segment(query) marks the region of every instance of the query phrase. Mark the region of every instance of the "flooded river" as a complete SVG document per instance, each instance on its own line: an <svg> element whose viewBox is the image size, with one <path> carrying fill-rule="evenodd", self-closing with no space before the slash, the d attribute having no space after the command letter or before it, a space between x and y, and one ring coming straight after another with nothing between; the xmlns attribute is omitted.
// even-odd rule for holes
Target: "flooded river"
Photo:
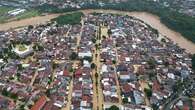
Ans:
<svg viewBox="0 0 195 110"><path fill-rule="evenodd" d="M82 10L85 14L94 12L109 13L120 14L132 16L137 18L141 20L150 25L154 28L158 30L162 35L166 36L170 39L176 43L182 48L186 49L186 51L191 53L195 53L195 44L188 40L184 38L181 34L170 29L160 22L160 18L159 17L149 13L145 12L128 12L112 10L96 10L91 9L87 10ZM0 24L0 30L6 30L12 28L21 27L23 26L34 25L47 22L48 21L51 19L56 17L60 15L58 14L52 14L50 15L34 17L29 19L25 19L23 20L10 22L8 23Z"/></svg>

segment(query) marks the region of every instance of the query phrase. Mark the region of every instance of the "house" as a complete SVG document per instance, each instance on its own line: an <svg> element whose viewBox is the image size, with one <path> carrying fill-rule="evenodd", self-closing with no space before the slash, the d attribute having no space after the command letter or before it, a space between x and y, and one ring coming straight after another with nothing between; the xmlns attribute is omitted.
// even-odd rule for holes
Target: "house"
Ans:
<svg viewBox="0 0 195 110"><path fill-rule="evenodd" d="M89 51L85 52L79 52L78 54L79 58L90 57L92 57L92 53Z"/></svg>
<svg viewBox="0 0 195 110"><path fill-rule="evenodd" d="M133 91L134 100L136 105L143 104L144 102L144 96L141 92L137 91Z"/></svg>
<svg viewBox="0 0 195 110"><path fill-rule="evenodd" d="M38 100L32 107L30 110L41 110L43 108L47 101L47 97L45 96L41 96Z"/></svg>

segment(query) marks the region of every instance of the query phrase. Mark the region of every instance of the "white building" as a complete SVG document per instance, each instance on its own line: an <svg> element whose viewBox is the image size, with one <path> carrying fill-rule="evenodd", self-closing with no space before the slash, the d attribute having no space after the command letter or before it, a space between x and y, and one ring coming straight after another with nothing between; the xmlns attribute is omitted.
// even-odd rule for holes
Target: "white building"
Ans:
<svg viewBox="0 0 195 110"><path fill-rule="evenodd" d="M89 51L85 52L79 52L78 54L79 58L90 57L92 57L92 53Z"/></svg>
<svg viewBox="0 0 195 110"><path fill-rule="evenodd" d="M23 58L24 57L25 57L33 52L33 50L32 46L29 46L25 45L26 50L22 51L19 50L19 48L14 48L13 50L18 56Z"/></svg>
<svg viewBox="0 0 195 110"><path fill-rule="evenodd" d="M17 14L23 13L27 10L26 9L22 9L18 8L19 9L12 10L8 12L9 15L14 16L19 15Z"/></svg>

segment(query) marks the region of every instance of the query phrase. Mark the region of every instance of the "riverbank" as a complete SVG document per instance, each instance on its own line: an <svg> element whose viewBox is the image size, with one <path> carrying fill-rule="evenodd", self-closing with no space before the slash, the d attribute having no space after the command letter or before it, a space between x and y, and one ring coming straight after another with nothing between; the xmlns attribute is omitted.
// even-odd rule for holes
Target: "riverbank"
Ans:
<svg viewBox="0 0 195 110"><path fill-rule="evenodd" d="M166 36L174 42L176 43L182 48L186 49L187 52L195 54L195 44L188 40L184 38L181 34L170 29L168 27L161 23L160 18L157 16L150 13L144 12L133 12L121 11L111 10L93 9L88 9L86 10L79 10L86 14L89 13L97 12L98 13L107 13L120 14L125 15L132 16L141 20L148 24L155 29L157 29L162 35ZM0 30L7 30L7 29L19 27L31 25L35 25L43 23L45 23L58 16L62 14L49 14L49 15L34 17L33 18L16 21L11 22L3 24L0 25ZM64 14L66 14L65 12Z"/></svg>

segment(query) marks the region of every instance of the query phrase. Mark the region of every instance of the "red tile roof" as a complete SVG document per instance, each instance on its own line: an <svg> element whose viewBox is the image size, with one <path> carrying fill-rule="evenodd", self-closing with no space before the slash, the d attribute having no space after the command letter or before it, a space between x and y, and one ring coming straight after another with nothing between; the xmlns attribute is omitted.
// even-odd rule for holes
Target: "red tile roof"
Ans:
<svg viewBox="0 0 195 110"><path fill-rule="evenodd" d="M70 75L68 74L70 73L66 70L65 69L63 75L66 76Z"/></svg>
<svg viewBox="0 0 195 110"><path fill-rule="evenodd" d="M128 84L124 84L122 87L123 92L127 92L125 93L132 91L133 90L132 86Z"/></svg>
<svg viewBox="0 0 195 110"><path fill-rule="evenodd" d="M189 106L185 104L183 108L183 110L190 110Z"/></svg>
<svg viewBox="0 0 195 110"><path fill-rule="evenodd" d="M160 84L156 81L154 81L153 86L153 90L158 91L160 91Z"/></svg>
<svg viewBox="0 0 195 110"><path fill-rule="evenodd" d="M46 103L47 99L46 96L41 96L36 103L32 106L31 110L41 110Z"/></svg>

